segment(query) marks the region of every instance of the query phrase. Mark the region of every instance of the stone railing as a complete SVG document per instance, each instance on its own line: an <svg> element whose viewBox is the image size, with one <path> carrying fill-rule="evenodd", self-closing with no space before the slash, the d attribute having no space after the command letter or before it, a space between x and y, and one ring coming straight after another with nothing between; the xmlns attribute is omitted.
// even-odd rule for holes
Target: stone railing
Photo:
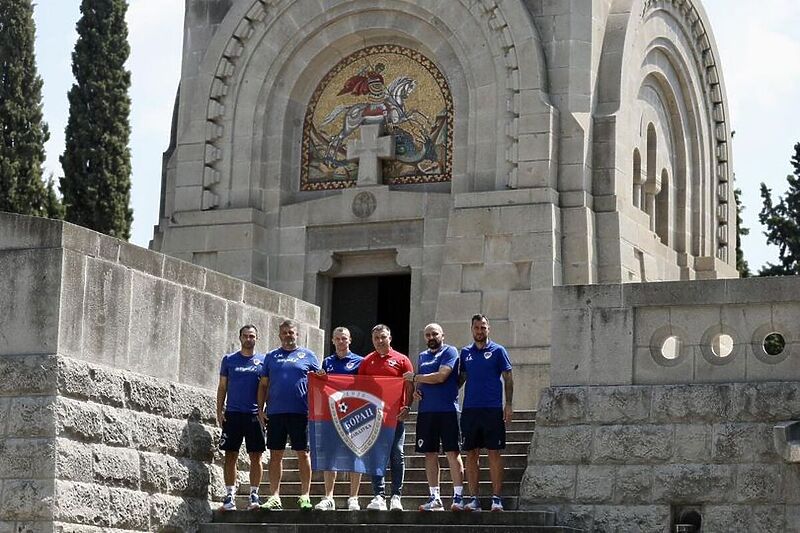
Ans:
<svg viewBox="0 0 800 533"><path fill-rule="evenodd" d="M552 384L539 398L536 427L520 492L521 509L544 508L558 512L559 523L598 532L625 531L662 532L702 522L702 531L796 531L800 518L800 471L792 461L792 447L796 445L791 422L800 419L800 365L797 361L800 308L800 277L554 288Z"/></svg>
<svg viewBox="0 0 800 533"><path fill-rule="evenodd" d="M211 503L222 488L220 467L214 465L218 430L214 428L215 390L221 354L236 350L239 326L254 323L261 332L258 348L261 352L277 344L277 324L285 317L300 322L301 340L319 353L323 346L317 306L62 222L0 213L0 395L0 531L53 530L90 531L96 528L138 531L170 529L193 530L210 517Z"/></svg>
<svg viewBox="0 0 800 533"><path fill-rule="evenodd" d="M638 284L556 287L554 291L554 315L552 349L551 384L558 385L658 384L716 382L800 380L800 367L795 360L800 354L800 278L788 277Z"/></svg>

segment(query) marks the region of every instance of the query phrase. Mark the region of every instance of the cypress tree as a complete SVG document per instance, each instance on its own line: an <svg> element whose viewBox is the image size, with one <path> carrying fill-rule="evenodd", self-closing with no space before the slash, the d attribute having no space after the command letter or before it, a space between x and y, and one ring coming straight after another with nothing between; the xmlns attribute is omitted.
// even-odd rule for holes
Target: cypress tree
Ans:
<svg viewBox="0 0 800 533"><path fill-rule="evenodd" d="M742 236L749 235L750 229L743 226L743 222L741 214L745 208L741 201L741 189L735 187L734 191L734 195L737 211L737 226L736 249L736 254L737 270L742 278L750 277L750 271L748 262L744 259L744 255L741 244Z"/></svg>
<svg viewBox="0 0 800 533"><path fill-rule="evenodd" d="M129 239L133 211L129 208L131 167L129 146L130 74L124 66L129 54L125 16L127 8L126 0L81 0L81 17L77 24L78 38L72 56L72 69L75 81L68 94L69 104L69 117L65 132L65 152L60 159L64 173L60 185L64 198L67 220L118 238Z"/></svg>
<svg viewBox="0 0 800 533"><path fill-rule="evenodd" d="M800 274L800 142L794 145L795 152L791 160L794 172L786 177L789 187L784 196L778 198L778 204L773 204L771 190L762 182L761 187L761 194L763 205L759 217L761 224L768 228L765 232L767 242L778 246L779 256L779 264L768 264L760 270L760 276L793 275Z"/></svg>
<svg viewBox="0 0 800 533"><path fill-rule="evenodd" d="M30 215L58 217L59 201L52 186L48 190L42 178L42 164L45 158L44 145L49 136L47 126L42 119L42 81L37 72L35 61L34 46L35 30L31 0L0 0L0 210Z"/></svg>

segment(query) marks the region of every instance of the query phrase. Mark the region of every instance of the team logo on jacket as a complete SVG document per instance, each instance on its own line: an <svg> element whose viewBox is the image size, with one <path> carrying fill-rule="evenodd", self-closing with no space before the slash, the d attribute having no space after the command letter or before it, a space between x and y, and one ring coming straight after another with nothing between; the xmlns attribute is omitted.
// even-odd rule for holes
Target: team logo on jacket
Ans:
<svg viewBox="0 0 800 533"><path fill-rule="evenodd" d="M332 420L339 436L352 452L360 457L369 451L376 442L380 432L383 419L384 402L379 398L367 392L357 390L337 391L329 396L329 407Z"/></svg>

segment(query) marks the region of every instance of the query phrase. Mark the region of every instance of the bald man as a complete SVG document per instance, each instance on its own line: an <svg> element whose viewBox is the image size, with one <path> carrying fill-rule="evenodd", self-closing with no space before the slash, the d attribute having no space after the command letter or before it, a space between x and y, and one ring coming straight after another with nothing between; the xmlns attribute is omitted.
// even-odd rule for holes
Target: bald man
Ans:
<svg viewBox="0 0 800 533"><path fill-rule="evenodd" d="M459 366L459 354L455 347L444 343L444 333L440 324L432 323L426 326L423 331L428 349L419 354L417 373L414 377L416 396L420 398L418 412L416 431L417 440L415 448L418 453L424 453L426 476L429 486L430 496L427 502L419 507L419 511L444 511L444 506L441 499L439 483L440 476L438 456L441 447L447 458L454 489L454 493L450 510L455 511L463 511L463 464L461 459L459 443L460 437L458 416Z"/></svg>

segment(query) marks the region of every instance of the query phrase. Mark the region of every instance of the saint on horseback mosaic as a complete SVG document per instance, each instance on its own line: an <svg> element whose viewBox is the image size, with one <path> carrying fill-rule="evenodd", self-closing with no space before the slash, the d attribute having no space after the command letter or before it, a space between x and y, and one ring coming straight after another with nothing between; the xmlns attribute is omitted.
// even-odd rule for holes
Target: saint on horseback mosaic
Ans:
<svg viewBox="0 0 800 533"><path fill-rule="evenodd" d="M311 98L304 120L301 177L301 190L319 190L351 187L355 185L358 172L358 163L347 159L347 144L359 137L359 128L364 125L383 123L385 135L393 135L395 142L394 156L382 162L383 182L389 184L407 184L451 181L453 104L448 85L438 68L427 58L417 51L394 45L380 45L362 49L342 60L323 78Z"/></svg>

